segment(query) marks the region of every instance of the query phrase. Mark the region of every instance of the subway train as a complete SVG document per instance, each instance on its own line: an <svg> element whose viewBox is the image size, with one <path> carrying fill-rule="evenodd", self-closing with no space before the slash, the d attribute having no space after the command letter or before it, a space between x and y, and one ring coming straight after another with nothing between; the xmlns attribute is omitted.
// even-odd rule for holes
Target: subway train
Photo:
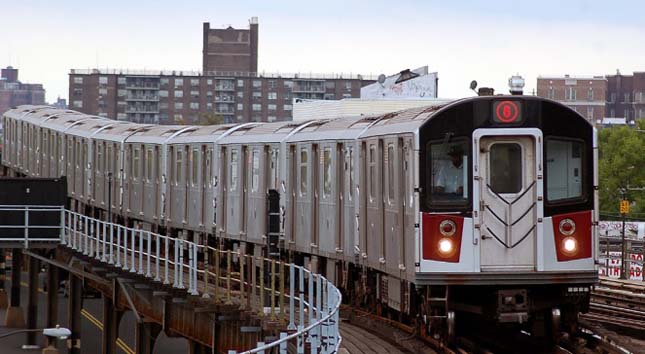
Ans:
<svg viewBox="0 0 645 354"><path fill-rule="evenodd" d="M72 209L170 235L236 249L241 252L285 258L306 265L326 276L341 288L346 302L418 326L425 333L451 340L461 318L482 317L502 326L516 326L546 338L561 326L576 326L578 313L588 308L590 287L597 281L597 142L595 128L577 112L557 102L532 96L500 95L465 98L431 106L378 115L320 120L190 126L146 125L108 119L44 106L22 106L5 113L2 163L8 174L15 176L67 177ZM279 195L279 243L269 244L268 219L268 191Z"/></svg>

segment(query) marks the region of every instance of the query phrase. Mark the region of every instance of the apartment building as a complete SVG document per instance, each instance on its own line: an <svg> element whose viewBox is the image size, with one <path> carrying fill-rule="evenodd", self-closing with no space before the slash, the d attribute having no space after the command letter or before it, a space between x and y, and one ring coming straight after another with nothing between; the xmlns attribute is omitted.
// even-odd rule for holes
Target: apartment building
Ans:
<svg viewBox="0 0 645 354"><path fill-rule="evenodd" d="M261 74L236 72L229 76L216 76L204 75L200 72L111 70L80 70L72 69L69 75L69 107L80 112L102 116L114 119L145 123L168 124L198 124L213 115L221 116L225 122L236 122L292 120L293 98L320 99L336 99L360 97L360 87L375 82L358 75L353 76L341 75Z"/></svg>
<svg viewBox="0 0 645 354"><path fill-rule="evenodd" d="M607 86L607 79L602 76L575 76L566 75L560 76L537 77L537 96L551 99L562 103L572 108L585 117L594 124L602 119L605 115L605 109Z"/></svg>
<svg viewBox="0 0 645 354"><path fill-rule="evenodd" d="M45 103L45 91L42 84L29 84L23 83L18 80L18 69L9 66L6 68L1 69L0 84L0 115L11 108L27 104L33 104L37 105Z"/></svg>
<svg viewBox="0 0 645 354"><path fill-rule="evenodd" d="M635 72L631 75L624 75L617 71L616 75L607 75L607 91L606 116L612 118L624 118L628 124L636 120L645 118L645 72Z"/></svg>

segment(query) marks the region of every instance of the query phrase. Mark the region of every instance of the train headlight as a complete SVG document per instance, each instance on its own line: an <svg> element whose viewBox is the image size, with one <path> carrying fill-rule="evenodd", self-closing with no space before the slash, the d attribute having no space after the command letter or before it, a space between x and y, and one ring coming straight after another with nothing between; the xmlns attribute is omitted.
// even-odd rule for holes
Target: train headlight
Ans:
<svg viewBox="0 0 645 354"><path fill-rule="evenodd" d="M457 228L455 223L451 220L444 220L439 224L439 229L440 233L444 236L451 236L455 234L456 228Z"/></svg>
<svg viewBox="0 0 645 354"><path fill-rule="evenodd" d="M571 237L568 237L564 239L563 244L563 248L565 252L570 253L574 253L577 249L577 242L575 238Z"/></svg>
<svg viewBox="0 0 645 354"><path fill-rule="evenodd" d="M559 226L559 230L562 235L568 236L572 235L575 231L576 228L575 223L572 219L567 218L560 221Z"/></svg>
<svg viewBox="0 0 645 354"><path fill-rule="evenodd" d="M439 243L439 251L444 254L448 254L452 252L453 250L453 243L451 240L447 239L442 239Z"/></svg>

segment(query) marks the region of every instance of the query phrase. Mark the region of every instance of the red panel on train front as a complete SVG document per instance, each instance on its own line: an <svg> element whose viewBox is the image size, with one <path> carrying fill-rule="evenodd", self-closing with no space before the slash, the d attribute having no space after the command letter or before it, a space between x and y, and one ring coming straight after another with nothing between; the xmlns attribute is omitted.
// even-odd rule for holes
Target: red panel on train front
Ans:
<svg viewBox="0 0 645 354"><path fill-rule="evenodd" d="M582 211L573 213L556 215L552 216L554 238L557 258L558 261L565 261L588 258L592 256L592 246L593 242L592 229L592 211ZM575 228L570 235L563 234L560 230L560 223L566 219L571 219L575 224ZM575 239L576 245L575 250L567 252L564 246L567 239Z"/></svg>
<svg viewBox="0 0 645 354"><path fill-rule="evenodd" d="M439 215L426 213L422 213L422 232L423 246L422 251L423 259L429 260L458 263L460 259L460 252L462 237L463 225L464 217L453 215ZM440 228L441 223L447 220L453 221L456 226L454 234L450 236L446 236L441 233ZM452 247L450 251L446 252L442 252L439 244L443 241L449 241Z"/></svg>

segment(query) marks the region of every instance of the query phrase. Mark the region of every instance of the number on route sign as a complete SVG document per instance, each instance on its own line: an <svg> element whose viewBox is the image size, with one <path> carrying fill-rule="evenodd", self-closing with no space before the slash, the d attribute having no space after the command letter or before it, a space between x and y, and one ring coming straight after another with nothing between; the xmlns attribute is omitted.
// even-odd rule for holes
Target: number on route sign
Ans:
<svg viewBox="0 0 645 354"><path fill-rule="evenodd" d="M628 214L629 212L630 207L629 202L628 200L621 200L620 203L620 213L623 214Z"/></svg>

